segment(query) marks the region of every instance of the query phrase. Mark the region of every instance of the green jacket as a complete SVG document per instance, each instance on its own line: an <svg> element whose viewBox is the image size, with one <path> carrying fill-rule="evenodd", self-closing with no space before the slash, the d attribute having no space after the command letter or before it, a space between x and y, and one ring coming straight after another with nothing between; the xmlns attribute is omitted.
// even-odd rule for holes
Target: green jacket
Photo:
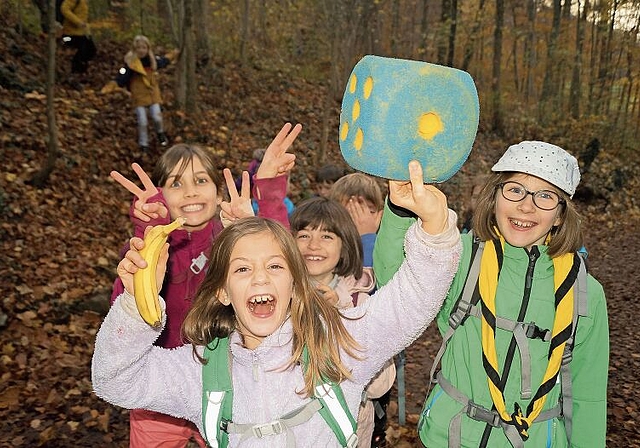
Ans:
<svg viewBox="0 0 640 448"><path fill-rule="evenodd" d="M573 399L573 418L572 447L604 447L606 432L606 403L609 345L607 311L603 288L593 277L588 275L588 316L580 317L571 364ZM444 377L476 403L490 409L492 403L482 362L482 354L480 320L470 316L455 332L442 358L441 367ZM497 315L515 320L521 304L529 258L526 250L505 244L503 266L497 291L496 304ZM414 219L396 216L386 207L374 250L374 271L380 285L387 283L403 259L402 240L405 231ZM447 395L437 384L426 399L418 428L422 442L428 447L447 447L449 422L461 410L462 405ZM525 321L533 321L541 328L552 328L555 313L554 302L553 265L545 246L539 246L541 254L535 264L531 294ZM462 235L463 251L459 268L436 322L442 335L447 331L449 316L463 288L470 263L472 243L471 235ZM524 444L528 447L564 447L568 446L562 417L534 423L528 432L530 437ZM533 392L538 388L546 368L549 343L538 339L528 339L531 361L531 381ZM516 350L504 393L508 411L512 412L515 401L525 410L529 402L520 398L521 372L519 354ZM486 424L473 420L464 415L462 419L462 447L477 447ZM496 346L500 368L505 365L505 357L512 333L498 329L496 333ZM493 428L487 447L511 447L501 428ZM555 407L561 394L559 383L549 393L544 406L545 410Z"/></svg>

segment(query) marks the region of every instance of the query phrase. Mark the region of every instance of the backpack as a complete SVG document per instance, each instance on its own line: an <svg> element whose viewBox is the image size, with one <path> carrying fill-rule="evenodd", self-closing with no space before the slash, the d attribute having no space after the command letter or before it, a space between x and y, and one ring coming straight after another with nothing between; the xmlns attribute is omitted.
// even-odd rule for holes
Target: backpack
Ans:
<svg viewBox="0 0 640 448"><path fill-rule="evenodd" d="M232 420L233 389L231 375L229 344L229 337L215 340L205 348L204 356L208 361L203 367L203 392L202 403L205 438L212 448L227 448L230 433L242 434L241 442L253 437L261 438L286 432L292 427L308 421L318 411L334 432L341 446L348 448L356 448L358 440L356 433L356 421L349 410L339 385L329 382L315 386L315 396L308 403L276 420L263 424L236 424ZM305 347L303 358L303 367L307 365L308 354ZM287 435L288 447L294 443Z"/></svg>
<svg viewBox="0 0 640 448"><path fill-rule="evenodd" d="M449 342L457 328L465 323L470 316L479 317L481 312L479 303L478 279L480 271L480 262L484 248L484 242L474 237L473 241L470 264L462 291L449 315L449 327L443 337L442 344L434 359L430 373L430 389L433 384L438 383L442 391L462 405L462 410L451 419L449 434L449 447L461 447L461 419L463 414L475 420L487 423L487 428L497 427L502 428L512 445L517 448L524 448L524 443L512 425L504 423L495 409L488 409L475 403L463 392L458 389L443 375L442 370L437 370ZM574 260L579 266L574 283L574 305L570 336L564 349L559 374L559 380L561 384L561 395L558 405L539 414L535 421L543 421L558 417L563 418L569 445L571 440L573 400L570 365L579 316L587 316L587 287L586 252L581 249ZM519 355L524 358L522 371L529 369L530 362L526 340L538 338L547 341L551 339L551 331L541 329L533 322L518 322L497 316L496 325L500 329L511 331L518 342L518 347L525 343L525 348ZM418 425L418 433L422 428L426 417L434 400L429 403L429 392L425 401ZM524 374L521 389L523 393L531 394L530 377L526 382Z"/></svg>

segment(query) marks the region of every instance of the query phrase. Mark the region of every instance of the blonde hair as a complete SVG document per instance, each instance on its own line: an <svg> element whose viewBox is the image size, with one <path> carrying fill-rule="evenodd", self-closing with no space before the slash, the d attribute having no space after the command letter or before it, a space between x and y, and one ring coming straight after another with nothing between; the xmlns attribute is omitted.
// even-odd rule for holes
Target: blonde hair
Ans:
<svg viewBox="0 0 640 448"><path fill-rule="evenodd" d="M157 64L153 50L150 41L146 36L142 35L136 35L133 40L132 47L132 51L135 55L136 45L140 43L144 43L147 47L151 65L151 69L154 71L157 71Z"/></svg>
<svg viewBox="0 0 640 448"><path fill-rule="evenodd" d="M235 314L232 306L224 306L216 297L224 288L227 280L232 250L242 237L268 231L279 244L293 279L293 295L290 307L290 316L294 333L291 358L284 368L289 368L304 361L304 391L299 391L307 397L314 396L314 387L320 381L328 380L338 383L350 378L350 372L342 362L340 356L341 351L352 357L357 358L357 352L360 348L357 343L344 327L341 315L337 309L320 295L312 285L302 256L291 233L276 221L258 217L251 217L236 221L221 232L215 240L210 255L210 268L183 323L182 330L185 340L192 344L194 356L203 363L207 362L196 352L196 347L210 344L217 338L228 337L236 328ZM303 360L303 352L306 347L308 359Z"/></svg>
<svg viewBox="0 0 640 448"><path fill-rule="evenodd" d="M583 237L581 229L581 218L571 199L568 194L558 188L557 192L564 201L558 206L561 210L559 212L560 224L552 228L549 234L550 238L548 245L548 255L553 258L568 253L574 252L583 247ZM496 196L501 194L499 184L508 180L514 172L491 173L479 195L473 217L473 233L483 241L500 238L497 232L497 222L495 216Z"/></svg>
<svg viewBox="0 0 640 448"><path fill-rule="evenodd" d="M329 193L330 198L344 204L353 196L360 196L373 204L377 211L383 210L384 206L384 199L382 190L374 178L366 174L357 172L346 175L340 178L333 184Z"/></svg>

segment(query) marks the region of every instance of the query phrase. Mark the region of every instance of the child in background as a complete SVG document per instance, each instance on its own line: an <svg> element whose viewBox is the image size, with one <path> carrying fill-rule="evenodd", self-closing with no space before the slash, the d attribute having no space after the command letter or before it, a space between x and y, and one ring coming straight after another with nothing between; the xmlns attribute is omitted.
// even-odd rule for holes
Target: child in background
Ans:
<svg viewBox="0 0 640 448"><path fill-rule="evenodd" d="M116 79L118 86L127 88L131 93L131 98L137 119L138 139L139 148L146 152L149 148L148 121L147 110L148 109L155 128L158 142L161 146L165 147L170 143L164 131L161 107L162 100L157 73L158 69L166 67L170 62L168 58L155 55L148 37L138 34L133 41L132 48L124 57L125 66L121 68Z"/></svg>
<svg viewBox="0 0 640 448"><path fill-rule="evenodd" d="M341 446L329 425L313 412L300 421L288 417L296 408L319 409L314 405L336 397L325 388L314 389L321 379L339 388L352 416L358 411L363 390L388 359L415 340L437 313L458 263L460 245L455 213L447 209L446 197L434 187L423 185L421 165L414 161L410 164L411 184L391 187L391 197L398 204L416 213L422 220L407 233L406 247L407 261L389 283L361 306L339 311L317 292L308 276L304 260L291 233L278 223L260 218L238 219L220 233L211 250L211 264L217 268L209 270L183 326L185 338L192 345L169 350L152 345L160 332L144 323L135 306L133 274L146 265L138 251L144 247L143 239L133 237L129 251L116 269L126 289L111 308L97 335L92 365L92 383L97 395L116 405L128 408L144 408L184 418L196 424L209 443L215 446L228 437L229 446L271 447L297 443L301 446ZM203 388L204 371L216 367L204 360L206 346L212 351L223 341L227 341L233 398L231 418L219 424L209 390ZM340 426L345 440L353 440L353 424ZM157 264L158 275L162 275L167 254ZM430 276L414 274L425 268ZM167 378L181 378L178 383Z"/></svg>
<svg viewBox="0 0 640 448"><path fill-rule="evenodd" d="M429 447L481 447L606 446L606 407L609 343L606 302L603 288L592 276L585 273L584 263L576 252L582 247L581 219L571 199L581 178L576 159L560 147L544 142L525 141L510 147L495 165L478 197L473 219L473 232L462 236L463 252L459 269L437 320L444 341L430 376L437 384L426 399L418 428L422 442ZM413 221L391 200L383 218L374 253L375 272L381 285L388 281L402 259L402 229Z"/></svg>
<svg viewBox="0 0 640 448"><path fill-rule="evenodd" d="M60 12L63 18L62 40L65 46L76 49L76 52L72 58L71 71L72 74L85 74L88 69L88 63L95 57L97 50L91 35L88 21L89 17L89 5L87 0L63 0L60 6Z"/></svg>
<svg viewBox="0 0 640 448"><path fill-rule="evenodd" d="M330 188L328 197L342 204L349 212L357 228L362 240L364 255L363 264L368 268L373 266L372 254L376 236L380 223L384 206L384 196L380 187L374 177L358 172L345 175L336 181Z"/></svg>
<svg viewBox="0 0 640 448"><path fill-rule="evenodd" d="M332 186L329 193L329 197L339 202L346 207L358 230L362 241L364 257L363 262L364 266L370 269L373 265L373 250L384 207L384 195L382 189L374 177L360 172L355 172L344 176L337 180ZM384 387L380 388L370 386L367 391L367 404L374 408L374 424L371 448L380 448L386 445L387 409L391 396L391 388L396 378L396 367L394 361L390 359L390 365L387 371L389 380ZM404 369L404 352L400 352L398 360L398 369ZM403 404L404 396L398 396L399 404ZM400 382L398 390L404 390L403 386ZM398 379L403 380L402 374Z"/></svg>
<svg viewBox="0 0 640 448"><path fill-rule="evenodd" d="M291 230L295 238L313 282L325 298L339 309L349 308L361 305L369 298L369 293L375 288L375 281L371 267L363 269L362 244L358 232L347 210L339 202L323 197L314 197L301 202L291 217ZM395 380L395 364L390 360L367 387L358 413L357 424L358 446L363 448L372 446L375 412L373 400L379 398L390 390Z"/></svg>
<svg viewBox="0 0 640 448"><path fill-rule="evenodd" d="M178 144L168 149L157 162L151 177L137 164L132 165L143 186L143 190L115 170L111 173L112 177L135 196L130 211L135 236L142 237L147 226L166 224L180 216L188 219L182 228L172 232L169 238L169 261L162 291L163 296L166 300L166 322L163 330L155 341L155 345L170 349L183 345L181 326L207 270L218 268L208 260L211 246L223 227L218 217L218 206L223 207L223 213L252 216L249 196L248 177L245 172L244 187L240 196L232 190L231 202L222 204L224 185L212 153L194 145ZM183 448L192 437L202 447L206 446L195 426L188 421L164 414L143 409L132 409L130 413L130 447L151 448L155 447L172 448ZM260 181L265 189L282 189L285 184L277 177L289 171L292 154L284 154L300 132L300 125L291 130L291 125L285 124L266 152L264 166ZM283 219L277 210L277 203L271 208L269 200L263 200L262 205L265 215ZM112 293L112 303L125 290L121 280L117 278ZM234 186L228 169L224 173L230 190Z"/></svg>
<svg viewBox="0 0 640 448"><path fill-rule="evenodd" d="M251 189L253 192L254 182L254 178L258 171L262 163L265 152L265 148L260 148L253 151L252 158L247 168L249 174ZM290 215L293 211L295 207L289 196L284 196L283 201L287 211L287 215ZM255 215L258 215L259 209L258 201L254 198L252 201L253 210ZM239 190L241 188L242 176L238 176L235 181L236 188Z"/></svg>
<svg viewBox="0 0 640 448"><path fill-rule="evenodd" d="M345 170L338 167L332 164L327 164L318 169L315 176L316 184L315 188L316 190L316 195L321 196L327 196L333 183L335 182L345 174Z"/></svg>

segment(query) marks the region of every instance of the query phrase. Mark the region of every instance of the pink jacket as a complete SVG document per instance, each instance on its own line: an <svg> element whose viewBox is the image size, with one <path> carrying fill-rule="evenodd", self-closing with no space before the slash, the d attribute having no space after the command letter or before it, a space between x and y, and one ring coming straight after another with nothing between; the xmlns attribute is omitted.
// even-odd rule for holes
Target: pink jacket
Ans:
<svg viewBox="0 0 640 448"><path fill-rule="evenodd" d="M166 301L167 324L155 345L167 348L173 348L183 345L180 332L182 323L190 307L198 287L202 282L209 267L208 261L209 253L213 240L222 229L222 225L218 219L213 219L204 229L194 232L179 229L169 234L169 259L163 287L160 294ZM170 223L170 217L154 219L148 223L133 217L133 204L130 209L130 218L134 226L134 236L142 237L147 226L163 225ZM118 277L114 283L111 299L111 304L123 292L124 288L121 281ZM160 202L167 206L160 188L157 195L150 198L148 202ZM129 243L127 242L124 249L128 249Z"/></svg>

